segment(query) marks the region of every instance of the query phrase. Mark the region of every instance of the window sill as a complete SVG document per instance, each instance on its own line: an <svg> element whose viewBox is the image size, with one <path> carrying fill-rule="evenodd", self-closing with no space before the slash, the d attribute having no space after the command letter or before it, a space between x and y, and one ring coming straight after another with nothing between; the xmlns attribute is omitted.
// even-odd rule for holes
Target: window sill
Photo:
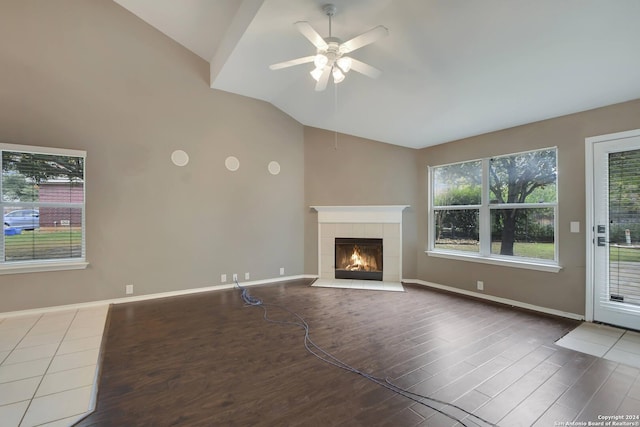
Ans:
<svg viewBox="0 0 640 427"><path fill-rule="evenodd" d="M36 272L59 271L68 270L75 270L86 269L89 263L85 261L69 261L41 262L36 263L32 262L15 263L0 265L0 275L7 274L33 273Z"/></svg>
<svg viewBox="0 0 640 427"><path fill-rule="evenodd" d="M481 263L502 266L525 269L557 273L563 268L558 264L538 262L526 261L520 259L514 260L501 258L485 257L478 255L471 255L456 253L436 251L424 251L428 256L465 261Z"/></svg>

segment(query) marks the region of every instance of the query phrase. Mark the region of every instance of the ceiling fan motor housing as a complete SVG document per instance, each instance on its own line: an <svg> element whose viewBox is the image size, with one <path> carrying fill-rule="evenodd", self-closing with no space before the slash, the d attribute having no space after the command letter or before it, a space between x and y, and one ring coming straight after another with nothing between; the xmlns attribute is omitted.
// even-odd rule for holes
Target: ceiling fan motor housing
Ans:
<svg viewBox="0 0 640 427"><path fill-rule="evenodd" d="M340 41L336 38L326 38L325 40L328 46L326 50L319 50L317 54L326 56L327 60L327 66L332 66L342 55L339 49Z"/></svg>

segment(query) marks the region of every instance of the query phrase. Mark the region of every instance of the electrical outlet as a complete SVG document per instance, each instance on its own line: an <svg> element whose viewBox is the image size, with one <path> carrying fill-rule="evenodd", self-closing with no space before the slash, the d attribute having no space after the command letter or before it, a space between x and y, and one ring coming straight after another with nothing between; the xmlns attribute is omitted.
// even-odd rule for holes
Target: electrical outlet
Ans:
<svg viewBox="0 0 640 427"><path fill-rule="evenodd" d="M238 276L235 272L232 277L234 282L238 280Z"/></svg>
<svg viewBox="0 0 640 427"><path fill-rule="evenodd" d="M227 275L225 274L221 274L221 282L223 283L227 282Z"/></svg>
<svg viewBox="0 0 640 427"><path fill-rule="evenodd" d="M477 289L482 291L483 289L484 291L484 285L483 281L477 281Z"/></svg>
<svg viewBox="0 0 640 427"><path fill-rule="evenodd" d="M127 284L125 288L125 292L128 296L129 295L134 293L134 289L133 284Z"/></svg>
<svg viewBox="0 0 640 427"><path fill-rule="evenodd" d="M285 270L284 267L281 267L280 270L280 275L284 275L285 274Z"/></svg>
<svg viewBox="0 0 640 427"><path fill-rule="evenodd" d="M250 273L248 272L246 272L244 276L245 281L246 280L249 280L250 278Z"/></svg>

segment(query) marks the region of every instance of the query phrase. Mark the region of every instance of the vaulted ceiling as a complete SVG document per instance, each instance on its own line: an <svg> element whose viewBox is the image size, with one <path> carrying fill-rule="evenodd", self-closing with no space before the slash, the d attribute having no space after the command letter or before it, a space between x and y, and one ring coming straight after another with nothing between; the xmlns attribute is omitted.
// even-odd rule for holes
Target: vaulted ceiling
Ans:
<svg viewBox="0 0 640 427"><path fill-rule="evenodd" d="M407 147L421 148L509 127L640 98L640 1L636 0L331 0L113 0L211 64L211 87L269 102L305 125L322 128ZM270 64L315 54L317 49L293 26L296 21L306 21L325 38L329 32L329 21L321 7L330 1L338 8L332 23L332 35L345 41L378 25L388 27L389 35L354 52L352 56L381 70L381 76L374 80L351 70L343 82L335 85L331 81L325 91L316 93L311 75L312 63L275 71L268 69Z"/></svg>

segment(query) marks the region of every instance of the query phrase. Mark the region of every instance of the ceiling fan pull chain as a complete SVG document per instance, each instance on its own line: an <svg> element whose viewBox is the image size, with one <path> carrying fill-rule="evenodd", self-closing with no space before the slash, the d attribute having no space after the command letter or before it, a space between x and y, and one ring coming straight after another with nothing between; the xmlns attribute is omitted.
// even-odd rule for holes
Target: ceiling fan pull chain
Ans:
<svg viewBox="0 0 640 427"><path fill-rule="evenodd" d="M334 130L334 150L337 151L338 149L338 125L337 120L338 114L338 84L334 85L334 117L335 123Z"/></svg>

